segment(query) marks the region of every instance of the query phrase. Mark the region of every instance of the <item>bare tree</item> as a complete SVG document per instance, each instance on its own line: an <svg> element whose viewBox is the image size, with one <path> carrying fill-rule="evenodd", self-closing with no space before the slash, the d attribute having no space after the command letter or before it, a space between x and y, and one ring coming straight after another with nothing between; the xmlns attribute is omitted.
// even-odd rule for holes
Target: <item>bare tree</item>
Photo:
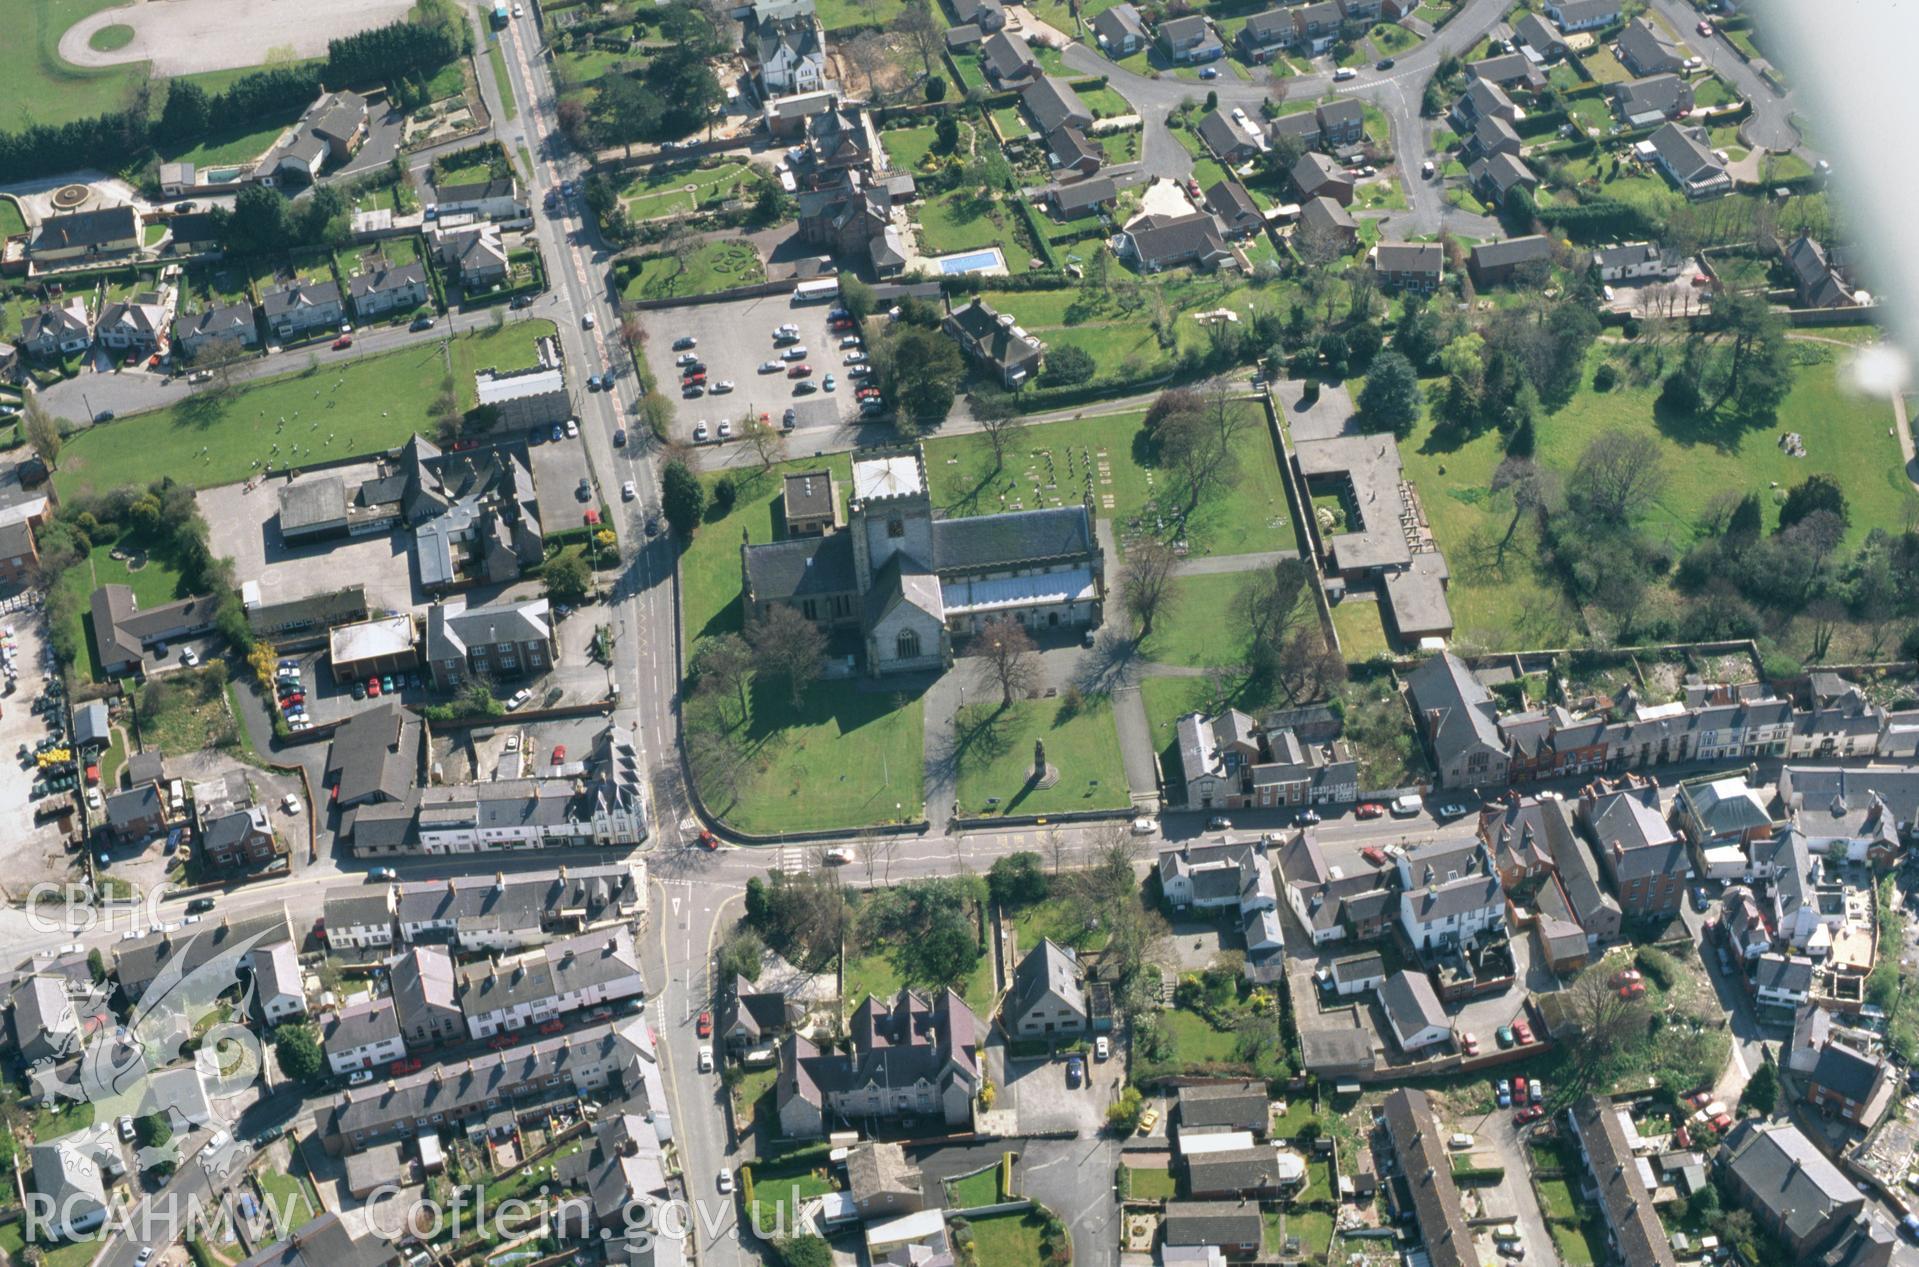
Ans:
<svg viewBox="0 0 1919 1267"><path fill-rule="evenodd" d="M1155 619L1162 615L1170 615L1178 600L1178 591L1173 583L1177 556L1170 546L1155 538L1147 538L1129 548L1120 576L1120 597L1123 606L1138 624L1138 635L1143 638L1151 633Z"/></svg>
<svg viewBox="0 0 1919 1267"><path fill-rule="evenodd" d="M791 706L797 708L807 688L818 679L824 666L825 640L819 630L796 609L784 604L775 604L748 627L746 638L757 658L759 671L784 680L788 687Z"/></svg>
<svg viewBox="0 0 1919 1267"><path fill-rule="evenodd" d="M1010 707L1016 695L1033 689L1039 681L1041 665L1036 649L1024 626L1017 621L1003 617L988 622L973 639L979 654L980 676L985 685L997 685L1002 695L1002 708Z"/></svg>
<svg viewBox="0 0 1919 1267"><path fill-rule="evenodd" d="M1505 551L1512 540L1520 523L1527 515L1544 515L1557 497L1557 479L1554 473L1530 459L1515 456L1504 459L1495 471L1490 484L1491 492L1508 492L1514 500L1514 514L1498 546L1498 559L1503 563Z"/></svg>
<svg viewBox="0 0 1919 1267"><path fill-rule="evenodd" d="M764 471L783 458L785 440L784 433L768 419L750 409L743 414L740 424L741 438L752 448Z"/></svg>
<svg viewBox="0 0 1919 1267"><path fill-rule="evenodd" d="M738 703L740 720L745 720L749 710L747 690L753 666L753 651L740 635L728 633L704 640L695 648L693 662L699 690L722 702L729 696Z"/></svg>
<svg viewBox="0 0 1919 1267"><path fill-rule="evenodd" d="M1213 440L1211 424L1203 411L1176 413L1163 419L1155 432L1159 453L1159 466L1173 476L1185 492L1186 502L1180 517L1189 516L1212 489L1230 481L1236 468L1220 462Z"/></svg>
<svg viewBox="0 0 1919 1267"><path fill-rule="evenodd" d="M879 100L879 89L875 73L887 65L891 53L886 38L877 32L870 32L837 46L843 58L847 60L865 82L867 96L877 104Z"/></svg>
<svg viewBox="0 0 1919 1267"><path fill-rule="evenodd" d="M889 834L881 834L873 839L868 846L868 853L876 855L882 867L884 882L890 885L890 869L899 847L899 837Z"/></svg>
<svg viewBox="0 0 1919 1267"><path fill-rule="evenodd" d="M1582 1044L1590 1054L1591 1062L1596 1063L1644 1030L1647 1024L1646 1009L1642 1002L1622 997L1603 972L1596 968L1590 968L1583 972L1565 993L1573 1019L1583 1031Z"/></svg>
<svg viewBox="0 0 1919 1267"><path fill-rule="evenodd" d="M925 75L930 78L934 72L934 59L939 56L943 45L944 23L935 15L929 0L908 0L894 23L894 30L904 37L908 45L921 56Z"/></svg>
<svg viewBox="0 0 1919 1267"><path fill-rule="evenodd" d="M1068 854L1068 842L1064 833L1058 826L1048 827L1045 839L1046 849L1051 862L1052 874L1057 878L1065 868L1065 864Z"/></svg>
<svg viewBox="0 0 1919 1267"><path fill-rule="evenodd" d="M1018 412L1014 397L1005 392L992 392L973 397L972 413L993 449L996 475L1003 468L1006 447L1016 432L1025 425L1025 418Z"/></svg>
<svg viewBox="0 0 1919 1267"><path fill-rule="evenodd" d="M1276 680L1291 702L1302 703L1323 698L1345 677L1345 664L1327 641L1318 625L1314 623L1298 629L1282 647L1273 663Z"/></svg>
<svg viewBox="0 0 1919 1267"><path fill-rule="evenodd" d="M1250 408L1227 378L1221 375L1205 386L1206 415L1211 433L1214 460L1228 471L1234 469L1237 444L1240 437L1258 425L1260 420L1254 409ZM1231 475L1223 474L1218 478L1230 483Z"/></svg>
<svg viewBox="0 0 1919 1267"><path fill-rule="evenodd" d="M1284 559L1271 568L1254 571L1239 587L1232 602L1232 622L1244 631L1255 663L1264 655L1275 655L1301 623L1308 618L1312 606L1305 600L1310 571L1305 563L1296 559Z"/></svg>
<svg viewBox="0 0 1919 1267"><path fill-rule="evenodd" d="M212 377L205 382L202 394L221 395L233 389L235 369L248 358L247 350L237 337L223 336L204 345L191 357L194 369L209 371Z"/></svg>
<svg viewBox="0 0 1919 1267"><path fill-rule="evenodd" d="M1598 519L1624 523L1653 502L1664 488L1666 477L1657 440L1651 433L1614 428L1595 437L1584 450L1573 469L1571 491L1587 511Z"/></svg>

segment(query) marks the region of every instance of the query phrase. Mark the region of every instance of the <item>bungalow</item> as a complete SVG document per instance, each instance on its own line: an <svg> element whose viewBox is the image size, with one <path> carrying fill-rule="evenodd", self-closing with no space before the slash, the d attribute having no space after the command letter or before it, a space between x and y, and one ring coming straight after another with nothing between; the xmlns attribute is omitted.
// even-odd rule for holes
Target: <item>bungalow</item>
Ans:
<svg viewBox="0 0 1919 1267"><path fill-rule="evenodd" d="M1137 7L1130 3L1122 3L1098 13L1091 22L1100 49L1109 56L1122 57L1136 52L1147 44L1148 37Z"/></svg>
<svg viewBox="0 0 1919 1267"><path fill-rule="evenodd" d="M1382 956L1374 951L1335 960L1329 971L1329 978L1336 994L1344 998L1380 989L1387 979Z"/></svg>
<svg viewBox="0 0 1919 1267"><path fill-rule="evenodd" d="M1212 216L1201 211L1187 215L1148 215L1139 217L1120 234L1118 241L1120 256L1133 261L1143 272L1158 272L1165 268L1186 265L1209 269L1232 257Z"/></svg>
<svg viewBox="0 0 1919 1267"><path fill-rule="evenodd" d="M1224 54L1224 48L1207 19L1200 15L1190 15L1161 22L1158 29L1159 42L1164 53L1172 61L1182 64L1196 64L1216 60Z"/></svg>
<svg viewBox="0 0 1919 1267"><path fill-rule="evenodd" d="M947 51L956 54L976 52L982 43L983 33L976 24L962 24L947 28L944 38Z"/></svg>
<svg viewBox="0 0 1919 1267"><path fill-rule="evenodd" d="M1259 1202L1252 1200L1220 1201L1174 1200L1164 1204L1161 1225L1165 1249L1172 1250L1194 1247L1215 1247L1228 1259L1251 1259L1259 1253L1264 1233L1264 1220Z"/></svg>
<svg viewBox="0 0 1919 1267"><path fill-rule="evenodd" d="M93 337L93 320L85 298L80 295L70 295L58 306L43 307L22 319L18 344L19 350L30 358L48 360L84 351L91 345Z"/></svg>
<svg viewBox="0 0 1919 1267"><path fill-rule="evenodd" d="M1002 0L953 0L953 11L959 23L976 25L983 34L991 34L1004 28L1007 18Z"/></svg>
<svg viewBox="0 0 1919 1267"><path fill-rule="evenodd" d="M1324 197L1336 202L1342 207L1350 206L1353 200L1355 187L1352 179L1340 165L1326 155L1318 152L1307 152L1292 167L1291 176L1302 201Z"/></svg>
<svg viewBox="0 0 1919 1267"><path fill-rule="evenodd" d="M1217 182L1206 191L1205 206L1219 219L1229 237L1243 237L1259 231L1263 227L1264 217L1246 189L1237 181L1227 179Z"/></svg>
<svg viewBox="0 0 1919 1267"><path fill-rule="evenodd" d="M993 80L1004 88L1012 88L1036 78L1042 73L1036 58L1025 41L1013 37L1004 31L998 31L982 43L982 53L986 71Z"/></svg>
<svg viewBox="0 0 1919 1267"><path fill-rule="evenodd" d="M1293 41L1295 31L1292 11L1280 8L1274 8L1252 15L1235 36L1235 43L1244 60L1257 64L1267 62L1282 48Z"/></svg>
<svg viewBox="0 0 1919 1267"><path fill-rule="evenodd" d="M1201 139L1220 161L1230 166L1235 166L1254 157L1263 149L1264 137L1254 125L1243 126L1216 108L1202 117L1196 129Z"/></svg>
<svg viewBox="0 0 1919 1267"><path fill-rule="evenodd" d="M1382 286L1430 293L1439 286L1443 273L1443 249L1436 243L1381 242L1370 252L1373 274Z"/></svg>
<svg viewBox="0 0 1919 1267"><path fill-rule="evenodd" d="M1536 92L1545 86L1545 75L1524 54L1510 53L1466 63L1466 69L1469 79L1483 80L1508 89L1517 87L1529 92Z"/></svg>
<svg viewBox="0 0 1919 1267"><path fill-rule="evenodd" d="M1468 267L1475 286L1483 290L1499 285L1506 285L1523 276L1530 282L1548 276L1553 260L1553 241L1544 235L1534 234L1477 245L1469 254Z"/></svg>
<svg viewBox="0 0 1919 1267"><path fill-rule="evenodd" d="M1601 248L1592 253L1591 266L1600 281L1607 282L1645 278L1672 278L1678 275L1683 261L1675 254L1668 254L1658 243L1634 242Z"/></svg>
<svg viewBox="0 0 1919 1267"><path fill-rule="evenodd" d="M1061 172L1076 172L1083 177L1090 177L1099 171L1104 162L1104 150L1091 142L1080 129L1069 126L1058 129L1047 137L1048 161Z"/></svg>
<svg viewBox="0 0 1919 1267"><path fill-rule="evenodd" d="M1643 18L1635 18L1619 36L1616 46L1617 57L1636 77L1679 72L1683 69L1683 60L1677 46L1657 31Z"/></svg>
<svg viewBox="0 0 1919 1267"><path fill-rule="evenodd" d="M275 339L287 340L339 325L345 317L339 286L331 281L315 283L297 282L269 291L263 297L262 308Z"/></svg>
<svg viewBox="0 0 1919 1267"><path fill-rule="evenodd" d="M1619 0L1549 0L1544 9L1566 34L1599 29L1620 21L1621 11Z"/></svg>
<svg viewBox="0 0 1919 1267"><path fill-rule="evenodd" d="M949 313L943 323L944 330L959 343L967 354L997 376L1004 387L1015 387L1037 373L1045 346L1021 329L1009 314L1000 314L976 295L967 305Z"/></svg>
<svg viewBox="0 0 1919 1267"><path fill-rule="evenodd" d="M258 348L260 341L259 330L252 305L243 303L215 305L196 314L186 314L176 317L175 326L176 337L183 352L191 360L215 344L225 341L247 348Z"/></svg>
<svg viewBox="0 0 1919 1267"><path fill-rule="evenodd" d="M1342 204L1330 197L1320 196L1307 199L1302 208L1295 236L1303 234L1310 240L1317 240L1338 244L1342 252L1350 251L1358 240L1358 225Z"/></svg>
<svg viewBox="0 0 1919 1267"><path fill-rule="evenodd" d="M519 200L516 180L511 175L498 178L446 186L435 186L435 216L471 215L477 218L512 220L524 217L525 209Z"/></svg>
<svg viewBox="0 0 1919 1267"><path fill-rule="evenodd" d="M1275 1199L1304 1179L1304 1165L1298 1155L1267 1145L1188 1153L1186 1165L1189 1194L1196 1199Z"/></svg>
<svg viewBox="0 0 1919 1267"><path fill-rule="evenodd" d="M1566 44L1558 31L1535 14L1526 13L1513 24L1514 37L1519 44L1528 49L1543 62L1552 62L1566 53Z"/></svg>
<svg viewBox="0 0 1919 1267"><path fill-rule="evenodd" d="M1391 1031L1401 1050L1410 1055L1447 1040L1451 1033L1448 1020L1430 980L1424 973L1403 969L1386 978L1376 994Z"/></svg>
<svg viewBox="0 0 1919 1267"><path fill-rule="evenodd" d="M1061 80L1051 76L1043 76L1022 92L1022 101L1041 135L1048 135L1065 125L1083 130L1091 126L1094 116L1071 87Z"/></svg>
<svg viewBox="0 0 1919 1267"><path fill-rule="evenodd" d="M1613 110L1623 125L1630 128L1645 127L1664 121L1684 117L1692 112L1695 102L1693 88L1687 81L1674 74L1661 74L1608 85Z"/></svg>
<svg viewBox="0 0 1919 1267"><path fill-rule="evenodd" d="M1254 1081L1233 1081L1181 1086L1177 1089L1178 1127L1180 1136L1230 1132L1247 1132L1260 1137L1266 1136L1270 1125L1271 1105L1264 1084Z"/></svg>
<svg viewBox="0 0 1919 1267"><path fill-rule="evenodd" d="M1343 19L1339 5L1332 0L1320 0L1320 2L1303 5L1292 10L1293 42L1301 51L1315 55L1324 52L1337 39Z"/></svg>
<svg viewBox="0 0 1919 1267"><path fill-rule="evenodd" d="M1531 191L1538 189L1539 180L1527 163L1513 153L1499 153L1478 160L1469 166L1467 174L1469 181L1480 197L1498 207L1503 207L1510 192L1517 187Z"/></svg>
<svg viewBox="0 0 1919 1267"><path fill-rule="evenodd" d="M1068 183L1051 189L1048 195L1059 219L1070 220L1093 214L1110 206L1117 198L1117 186L1111 178L1099 177Z"/></svg>

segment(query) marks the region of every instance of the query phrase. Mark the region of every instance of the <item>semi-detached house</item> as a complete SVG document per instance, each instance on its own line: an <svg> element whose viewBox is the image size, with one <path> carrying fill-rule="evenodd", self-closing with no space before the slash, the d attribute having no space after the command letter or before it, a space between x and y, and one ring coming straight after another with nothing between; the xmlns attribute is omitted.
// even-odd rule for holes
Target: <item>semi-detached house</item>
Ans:
<svg viewBox="0 0 1919 1267"><path fill-rule="evenodd" d="M1401 926L1409 943L1418 950L1457 948L1484 934L1496 934L1504 932L1505 894L1489 850L1476 842L1469 850L1441 842L1403 854L1397 861L1401 879L1399 910Z"/></svg>
<svg viewBox="0 0 1919 1267"><path fill-rule="evenodd" d="M382 997L347 1005L322 1020L322 1043L331 1071L340 1075L389 1064L405 1057L406 1049L391 998Z"/></svg>

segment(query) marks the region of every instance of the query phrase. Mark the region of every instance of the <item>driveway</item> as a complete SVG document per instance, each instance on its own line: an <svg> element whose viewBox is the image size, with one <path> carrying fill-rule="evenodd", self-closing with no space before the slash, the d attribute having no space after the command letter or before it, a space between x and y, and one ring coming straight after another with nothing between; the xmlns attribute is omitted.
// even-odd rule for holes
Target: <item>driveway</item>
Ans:
<svg viewBox="0 0 1919 1267"><path fill-rule="evenodd" d="M1513 1124L1511 1111L1496 1110L1484 1119L1468 1119L1457 1124L1459 1129L1475 1134L1478 1151L1496 1154L1506 1170L1501 1184L1476 1189L1484 1203L1486 1216L1505 1215L1517 1224L1527 1248L1527 1262L1553 1262L1557 1257L1552 1238L1530 1180L1526 1157L1527 1149L1518 1131ZM1577 1188L1581 1177L1569 1174L1566 1180Z"/></svg>
<svg viewBox="0 0 1919 1267"><path fill-rule="evenodd" d="M1018 1061L1002 1053L1003 1077L999 1106L1017 1111L1020 1133L1026 1135L1070 1133L1084 1138L1097 1135L1104 1127L1106 1108L1117 1096L1124 1064L1120 1061L1094 1062L1089 1053L1084 1056L1088 1080L1077 1089L1066 1086L1066 1058Z"/></svg>

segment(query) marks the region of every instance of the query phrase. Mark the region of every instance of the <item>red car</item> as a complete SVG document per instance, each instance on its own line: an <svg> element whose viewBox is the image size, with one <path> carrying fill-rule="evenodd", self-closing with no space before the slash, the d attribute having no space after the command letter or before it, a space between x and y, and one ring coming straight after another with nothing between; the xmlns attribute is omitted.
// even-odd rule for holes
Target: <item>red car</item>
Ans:
<svg viewBox="0 0 1919 1267"><path fill-rule="evenodd" d="M850 318L837 318L829 322L829 329L836 331L847 331L855 328L855 322Z"/></svg>
<svg viewBox="0 0 1919 1267"><path fill-rule="evenodd" d="M709 830L703 828L699 831L698 838L700 845L709 850L715 851L721 846L718 838Z"/></svg>
<svg viewBox="0 0 1919 1267"><path fill-rule="evenodd" d="M1711 1089L1702 1089L1688 1094L1684 1098L1685 1103L1694 1108L1704 1108L1713 1099Z"/></svg>
<svg viewBox="0 0 1919 1267"><path fill-rule="evenodd" d="M788 379L797 379L809 377L812 373L812 367L808 364L803 362L788 367L787 374Z"/></svg>
<svg viewBox="0 0 1919 1267"><path fill-rule="evenodd" d="M1384 811L1383 807L1376 803L1369 802L1358 805L1355 810L1355 818L1363 820L1367 820L1377 818L1383 815Z"/></svg>
<svg viewBox="0 0 1919 1267"><path fill-rule="evenodd" d="M1714 34L1714 29L1710 21L1703 20L1698 23L1696 28L1698 33L1704 37L1711 38Z"/></svg>
<svg viewBox="0 0 1919 1267"><path fill-rule="evenodd" d="M1674 1133L1674 1140L1683 1148L1690 1148L1692 1143L1691 1135L1684 1125L1677 1127Z"/></svg>
<svg viewBox="0 0 1919 1267"><path fill-rule="evenodd" d="M515 1045L515 1041L513 1037L503 1034L488 1041L487 1045L490 1049L498 1051L509 1049Z"/></svg>
<svg viewBox="0 0 1919 1267"><path fill-rule="evenodd" d="M1522 1044L1530 1044L1534 1042L1534 1038L1528 1022L1523 1019L1515 1021L1513 1028L1517 1041Z"/></svg>
<svg viewBox="0 0 1919 1267"><path fill-rule="evenodd" d="M302 704L304 700L303 694L296 692L281 697L280 701L283 708L290 706Z"/></svg>
<svg viewBox="0 0 1919 1267"><path fill-rule="evenodd" d="M709 1038L712 1033L712 1018L709 1011L703 1011L697 1016L696 1027L696 1033L699 1038Z"/></svg>
<svg viewBox="0 0 1919 1267"><path fill-rule="evenodd" d="M1545 1114L1544 1106L1534 1105L1518 1111L1514 1117L1514 1124L1518 1126L1527 1124L1542 1118Z"/></svg>
<svg viewBox="0 0 1919 1267"><path fill-rule="evenodd" d="M1382 849L1376 846L1368 846L1361 849L1362 857L1370 864L1376 867L1383 867L1387 865L1387 856Z"/></svg>
<svg viewBox="0 0 1919 1267"><path fill-rule="evenodd" d="M1524 1104L1527 1099L1527 1080L1523 1077L1514 1077L1512 1084L1512 1096L1515 1104Z"/></svg>
<svg viewBox="0 0 1919 1267"><path fill-rule="evenodd" d="M1639 982L1632 982L1618 987L1618 994L1621 999L1632 1000L1643 997L1646 992L1645 986Z"/></svg>
<svg viewBox="0 0 1919 1267"><path fill-rule="evenodd" d="M551 764L558 765L564 763L566 757L567 751L564 744L560 744L555 746L552 752Z"/></svg>
<svg viewBox="0 0 1919 1267"><path fill-rule="evenodd" d="M1614 974L1611 980L1614 986L1623 986L1641 982L1643 978L1639 971L1632 969L1626 969Z"/></svg>
<svg viewBox="0 0 1919 1267"><path fill-rule="evenodd" d="M417 1058L399 1060L392 1063L390 1071L395 1077L415 1072L423 1067L423 1062Z"/></svg>
<svg viewBox="0 0 1919 1267"><path fill-rule="evenodd" d="M366 684L367 694L371 697L378 697L381 693L381 686L379 677L375 676L368 679Z"/></svg>
<svg viewBox="0 0 1919 1267"><path fill-rule="evenodd" d="M333 342L331 346L333 350L343 350L351 347L353 341L351 335L342 335Z"/></svg>
<svg viewBox="0 0 1919 1267"><path fill-rule="evenodd" d="M686 375L683 379L682 387L705 384L706 380L706 376L703 372Z"/></svg>
<svg viewBox="0 0 1919 1267"><path fill-rule="evenodd" d="M1711 1119L1711 1124L1714 1130L1722 1134L1732 1126L1733 1118L1727 1113L1722 1112Z"/></svg>
<svg viewBox="0 0 1919 1267"><path fill-rule="evenodd" d="M555 1034L564 1030L565 1022L556 1018L541 1025L538 1030L543 1034Z"/></svg>
<svg viewBox="0 0 1919 1267"><path fill-rule="evenodd" d="M1195 198L1202 197L1202 192L1199 184L1196 179L1189 178L1187 182L1187 190L1190 195Z"/></svg>

